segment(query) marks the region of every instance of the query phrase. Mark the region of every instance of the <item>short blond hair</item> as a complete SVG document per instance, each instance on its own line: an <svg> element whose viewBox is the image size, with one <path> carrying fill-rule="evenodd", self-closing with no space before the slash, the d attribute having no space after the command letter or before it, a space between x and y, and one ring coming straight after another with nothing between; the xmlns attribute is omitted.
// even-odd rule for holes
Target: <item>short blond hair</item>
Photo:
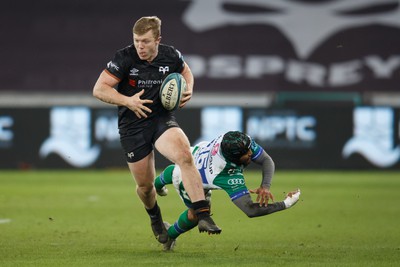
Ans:
<svg viewBox="0 0 400 267"><path fill-rule="evenodd" d="M152 29L154 37L156 39L161 36L161 20L156 16L145 16L136 21L136 22L133 27L133 33L139 35L143 35Z"/></svg>

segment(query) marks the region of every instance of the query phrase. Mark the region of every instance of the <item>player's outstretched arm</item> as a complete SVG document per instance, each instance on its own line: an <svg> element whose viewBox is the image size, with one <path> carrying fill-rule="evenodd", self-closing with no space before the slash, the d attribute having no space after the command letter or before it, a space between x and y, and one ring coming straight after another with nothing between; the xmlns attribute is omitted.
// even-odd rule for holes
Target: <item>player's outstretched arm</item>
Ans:
<svg viewBox="0 0 400 267"><path fill-rule="evenodd" d="M274 200L274 196L266 186L260 186L259 188L251 190L249 190L250 193L254 193L258 195L257 196L256 200L259 204L261 206L267 206L270 200L273 202Z"/></svg>
<svg viewBox="0 0 400 267"><path fill-rule="evenodd" d="M272 203L266 206L260 206L260 204L252 201L250 194L247 194L237 199L233 200L233 203L247 215L247 216L251 218L256 217L267 215L275 212L283 210L286 208L284 202L278 202Z"/></svg>
<svg viewBox="0 0 400 267"><path fill-rule="evenodd" d="M264 150L263 150L260 156L255 159L254 162L262 166L262 176L261 187L268 188L268 190L271 186L272 180L275 170L275 164L274 162L268 153Z"/></svg>

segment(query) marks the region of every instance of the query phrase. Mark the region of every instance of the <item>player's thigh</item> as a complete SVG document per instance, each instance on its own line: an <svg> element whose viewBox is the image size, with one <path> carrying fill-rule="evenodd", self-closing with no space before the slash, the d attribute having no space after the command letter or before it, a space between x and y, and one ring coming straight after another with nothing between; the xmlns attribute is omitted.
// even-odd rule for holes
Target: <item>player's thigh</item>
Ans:
<svg viewBox="0 0 400 267"><path fill-rule="evenodd" d="M174 127L167 130L156 140L155 145L156 149L164 156L168 159L175 163L183 162L181 160L191 160L190 145L187 137L181 128L177 127Z"/></svg>

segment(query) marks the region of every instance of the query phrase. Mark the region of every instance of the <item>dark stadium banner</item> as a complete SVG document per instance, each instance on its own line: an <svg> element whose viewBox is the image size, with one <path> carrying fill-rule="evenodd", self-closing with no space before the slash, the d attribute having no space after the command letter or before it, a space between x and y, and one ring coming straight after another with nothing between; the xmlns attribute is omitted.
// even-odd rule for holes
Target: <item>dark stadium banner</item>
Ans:
<svg viewBox="0 0 400 267"><path fill-rule="evenodd" d="M399 91L400 78L400 5L398 0L377 1L373 0L358 1L354 0L283 0L279 1L229 0L175 0L171 1L157 0L141 1L139 9L137 1L121 0L116 2L103 0L63 1L42 0L29 3L17 0L4 2L0 11L2 21L8 25L3 30L2 51L1 90L64 92L79 91L90 92L100 72L118 49L132 43L131 28L136 19L145 15L158 15L163 21L162 42L173 45L181 51L190 65L196 78L196 87L199 92L227 91L231 92L300 91L345 92L386 91Z"/></svg>
<svg viewBox="0 0 400 267"><path fill-rule="evenodd" d="M219 107L189 108L178 111L176 115L181 126L186 132L192 144L202 140L209 140L229 130L241 130L253 137L273 158L278 169L400 169L400 110L389 107L376 107L344 105L334 107L330 106L308 107L304 106L266 109L261 108ZM0 169L87 168L127 168L118 137L116 110L112 108L92 108L81 106L56 106L49 108L0 109ZM171 163L156 153L157 168L161 168Z"/></svg>

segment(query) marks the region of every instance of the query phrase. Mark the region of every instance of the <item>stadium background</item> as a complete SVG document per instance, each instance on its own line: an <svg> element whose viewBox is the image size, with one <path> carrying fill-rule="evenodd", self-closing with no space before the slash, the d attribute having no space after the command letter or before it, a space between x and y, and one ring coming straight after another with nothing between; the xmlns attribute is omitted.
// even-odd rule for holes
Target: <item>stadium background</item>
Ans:
<svg viewBox="0 0 400 267"><path fill-rule="evenodd" d="M47 1L24 2L18 1L3 3L0 12L2 39L0 81L0 168L19 168L23 169L48 168L112 168L125 167L118 139L115 108L98 101L91 96L92 88L99 74L117 50L131 43L131 26L142 15L158 15L163 21L162 42L175 46L183 53L195 76L195 95L189 106L176 112L180 123L192 143L232 129L242 130L250 134L267 149L280 169L399 169L400 165L400 74L400 9L398 1L291 1L175 1L149 0L139 4L134 1ZM164 167L168 162L158 156L157 167Z"/></svg>

